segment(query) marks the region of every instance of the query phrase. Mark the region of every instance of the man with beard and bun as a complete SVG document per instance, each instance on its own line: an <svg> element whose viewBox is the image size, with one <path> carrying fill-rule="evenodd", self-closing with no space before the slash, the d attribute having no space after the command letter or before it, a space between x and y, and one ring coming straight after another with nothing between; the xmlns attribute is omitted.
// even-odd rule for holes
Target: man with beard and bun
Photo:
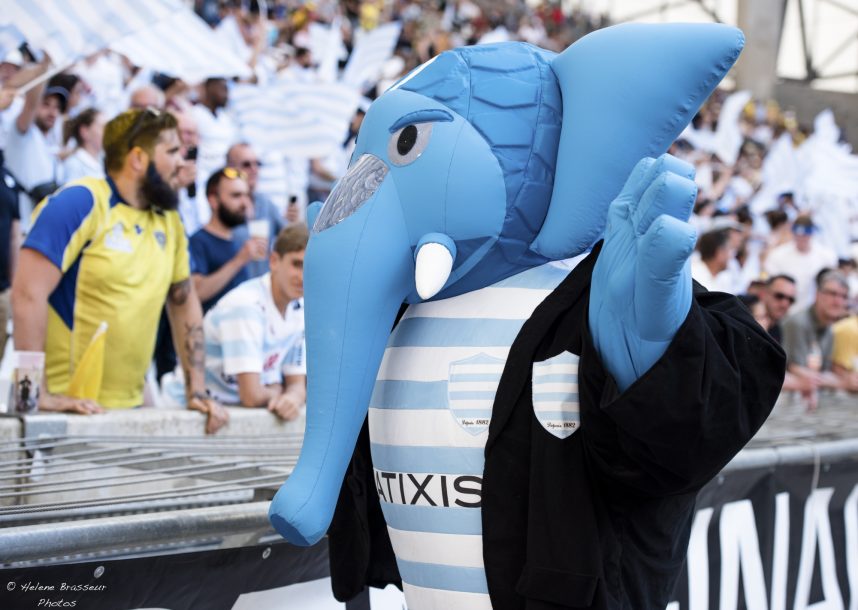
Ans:
<svg viewBox="0 0 858 610"><path fill-rule="evenodd" d="M243 172L231 167L225 167L213 173L206 183L206 195L212 210L210 221L190 238L190 247L193 265L193 277L196 289L202 302L204 312L208 311L223 295L251 277L248 267L248 263L265 259L268 255L268 239L264 237L248 237L247 232L234 232L236 228L245 225L249 219L253 218L254 208L246 176Z"/></svg>
<svg viewBox="0 0 858 610"><path fill-rule="evenodd" d="M46 353L46 390L41 392L39 408L43 410L96 413L106 409L130 408L143 404L144 375L151 361L158 321L165 299L186 380L187 406L207 414L206 432L214 432L228 421L228 411L205 393L203 324L200 304L190 277L187 242L178 213L176 188L183 161L174 117L168 114L151 109L125 111L105 126L104 145L107 179L85 178L70 183L41 203L34 213L33 226L22 248L12 291L15 348ZM103 376L97 401L68 396L70 380L83 353L101 323L107 323Z"/></svg>

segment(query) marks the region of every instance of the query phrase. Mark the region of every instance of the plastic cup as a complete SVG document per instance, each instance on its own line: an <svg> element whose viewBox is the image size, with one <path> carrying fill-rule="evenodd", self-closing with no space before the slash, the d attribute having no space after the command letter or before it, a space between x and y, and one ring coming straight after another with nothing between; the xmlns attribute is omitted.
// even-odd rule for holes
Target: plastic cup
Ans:
<svg viewBox="0 0 858 610"><path fill-rule="evenodd" d="M38 411L39 395L44 370L45 352L23 351L17 351L15 354L16 366L13 376L13 405L16 413L32 413Z"/></svg>
<svg viewBox="0 0 858 610"><path fill-rule="evenodd" d="M248 231L251 238L262 238L268 240L270 236L270 221L267 219L257 219L248 221Z"/></svg>

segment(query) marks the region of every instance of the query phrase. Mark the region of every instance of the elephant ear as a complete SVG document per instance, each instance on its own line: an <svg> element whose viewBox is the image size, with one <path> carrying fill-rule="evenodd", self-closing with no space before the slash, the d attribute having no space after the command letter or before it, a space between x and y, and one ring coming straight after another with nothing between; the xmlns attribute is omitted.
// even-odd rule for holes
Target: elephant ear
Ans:
<svg viewBox="0 0 858 610"><path fill-rule="evenodd" d="M563 103L563 118L552 197L546 219L530 249L553 260L579 255L593 245L603 234L609 204L615 198L636 162L643 157L656 157L665 152L737 59L744 44L744 36L739 29L717 24L624 24L597 31L583 38L554 58L551 64L560 86Z"/></svg>

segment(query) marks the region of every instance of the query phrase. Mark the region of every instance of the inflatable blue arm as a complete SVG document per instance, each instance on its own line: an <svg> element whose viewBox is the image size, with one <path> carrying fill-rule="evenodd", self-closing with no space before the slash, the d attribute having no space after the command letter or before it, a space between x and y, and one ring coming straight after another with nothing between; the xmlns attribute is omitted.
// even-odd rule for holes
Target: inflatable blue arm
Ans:
<svg viewBox="0 0 858 610"><path fill-rule="evenodd" d="M620 391L626 390L661 357L690 310L692 288L689 258L696 241L696 230L687 222L696 198L693 166L668 155L664 155L657 160L645 158L637 164L620 194L610 205L604 243L593 272L589 308L589 324L592 337L604 365L614 378Z"/></svg>

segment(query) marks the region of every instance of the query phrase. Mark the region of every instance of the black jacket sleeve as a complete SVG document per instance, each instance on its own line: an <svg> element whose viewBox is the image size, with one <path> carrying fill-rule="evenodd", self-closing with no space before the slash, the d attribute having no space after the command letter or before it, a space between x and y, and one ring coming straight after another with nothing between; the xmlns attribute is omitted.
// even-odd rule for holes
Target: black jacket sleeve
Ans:
<svg viewBox="0 0 858 610"><path fill-rule="evenodd" d="M591 466L616 483L644 495L662 496L696 491L719 472L754 435L768 416L781 390L785 368L785 357L781 348L755 321L748 310L732 295L707 291L695 284L695 293L689 314L661 359L622 394L603 366L586 327L583 331L579 393L584 403L596 404L598 408L589 409L582 429Z"/></svg>

